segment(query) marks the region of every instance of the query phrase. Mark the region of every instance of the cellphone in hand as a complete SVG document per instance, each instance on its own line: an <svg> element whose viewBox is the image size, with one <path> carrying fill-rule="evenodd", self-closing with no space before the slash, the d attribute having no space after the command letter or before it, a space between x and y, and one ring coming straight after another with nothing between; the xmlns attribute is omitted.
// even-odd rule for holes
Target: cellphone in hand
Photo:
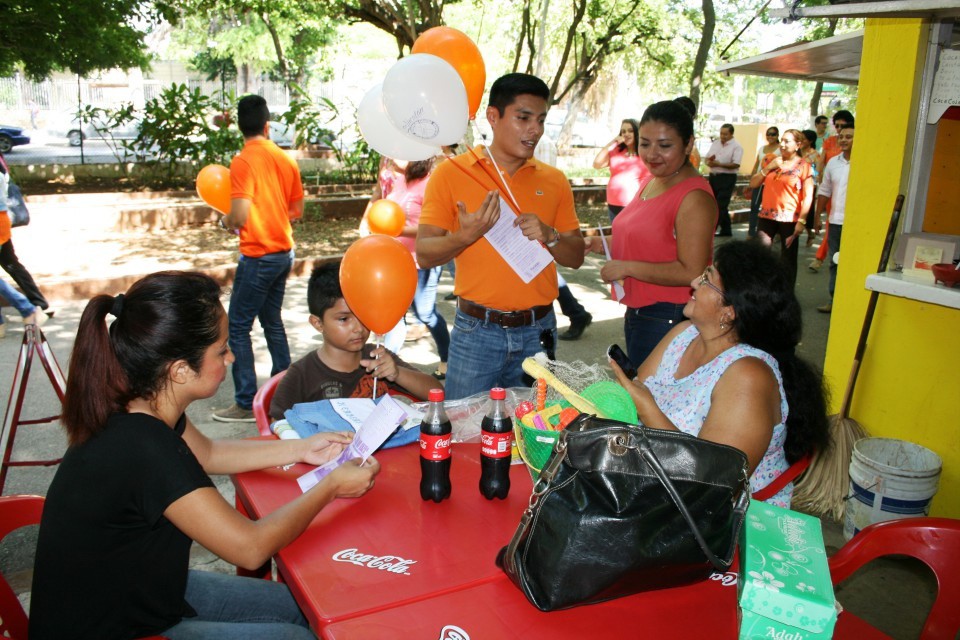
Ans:
<svg viewBox="0 0 960 640"><path fill-rule="evenodd" d="M619 345L613 344L608 348L607 353L608 357L615 362L627 376L631 379L635 378L637 374L637 368L628 358Z"/></svg>

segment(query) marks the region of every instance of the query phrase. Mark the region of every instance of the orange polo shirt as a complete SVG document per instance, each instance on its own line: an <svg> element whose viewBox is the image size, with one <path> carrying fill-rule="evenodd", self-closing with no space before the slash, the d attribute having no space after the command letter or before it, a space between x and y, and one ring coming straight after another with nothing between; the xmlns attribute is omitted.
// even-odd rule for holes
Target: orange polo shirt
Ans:
<svg viewBox="0 0 960 640"><path fill-rule="evenodd" d="M455 294L478 304L498 310L511 311L552 304L558 294L556 264L552 263L545 268L529 283L524 283L485 238L480 238L456 257ZM468 212L477 212L487 192L497 189L493 179L480 167L475 156L468 152L437 165L428 183L419 224L435 226L454 233L460 226L456 202L463 201ZM534 213L544 222L562 233L579 229L571 188L565 175L557 169L531 158L512 176L501 174L513 194L523 213ZM492 173L496 170L481 146L473 150ZM501 215L511 215L510 211L503 211Z"/></svg>
<svg viewBox="0 0 960 640"><path fill-rule="evenodd" d="M243 149L233 160L230 167L231 197L250 200L252 205L246 222L240 230L240 253L253 259L267 254L289 251L293 246L293 237L288 212L291 205L304 197L298 166L294 160L270 140L262 139L247 140Z"/></svg>

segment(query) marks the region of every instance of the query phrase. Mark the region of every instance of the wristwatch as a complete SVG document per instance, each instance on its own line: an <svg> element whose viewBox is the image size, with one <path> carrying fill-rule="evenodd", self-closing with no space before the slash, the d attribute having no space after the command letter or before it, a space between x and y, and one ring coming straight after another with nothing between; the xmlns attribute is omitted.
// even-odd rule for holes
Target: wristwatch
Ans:
<svg viewBox="0 0 960 640"><path fill-rule="evenodd" d="M553 227L553 239L550 241L545 243L546 248L552 248L556 246L560 241L560 235L558 231Z"/></svg>

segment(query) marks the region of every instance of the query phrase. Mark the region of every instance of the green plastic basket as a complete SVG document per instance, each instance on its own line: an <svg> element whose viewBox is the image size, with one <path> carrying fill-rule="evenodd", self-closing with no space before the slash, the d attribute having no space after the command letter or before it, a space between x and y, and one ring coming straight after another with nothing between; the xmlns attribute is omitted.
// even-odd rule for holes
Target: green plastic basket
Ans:
<svg viewBox="0 0 960 640"><path fill-rule="evenodd" d="M560 435L559 431L544 430L528 427L521 424L521 437L522 445L520 449L521 457L532 471L538 474L546 463Z"/></svg>

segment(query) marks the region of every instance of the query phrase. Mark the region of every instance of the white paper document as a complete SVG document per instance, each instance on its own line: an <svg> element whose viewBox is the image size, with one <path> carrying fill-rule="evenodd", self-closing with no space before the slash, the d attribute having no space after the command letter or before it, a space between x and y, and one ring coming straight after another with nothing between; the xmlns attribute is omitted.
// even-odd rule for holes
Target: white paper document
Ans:
<svg viewBox="0 0 960 640"><path fill-rule="evenodd" d="M496 224L484 236L523 281L527 284L542 271L545 267L553 262L553 258L549 251L539 242L526 238L520 228L514 225L516 216L508 203L501 196L500 200L501 214Z"/></svg>
<svg viewBox="0 0 960 640"><path fill-rule="evenodd" d="M619 281L615 281L613 284L614 297L618 302L623 299L625 295L625 291L622 285ZM598 229L605 255L607 260L611 260L611 253L606 238L603 233L602 228L598 223Z"/></svg>
<svg viewBox="0 0 960 640"><path fill-rule="evenodd" d="M389 395L383 397L363 421L350 445L343 451L339 457L301 476L297 480L302 492L306 492L332 471L345 462L355 458L360 458L363 462L388 438L407 417L407 411Z"/></svg>

